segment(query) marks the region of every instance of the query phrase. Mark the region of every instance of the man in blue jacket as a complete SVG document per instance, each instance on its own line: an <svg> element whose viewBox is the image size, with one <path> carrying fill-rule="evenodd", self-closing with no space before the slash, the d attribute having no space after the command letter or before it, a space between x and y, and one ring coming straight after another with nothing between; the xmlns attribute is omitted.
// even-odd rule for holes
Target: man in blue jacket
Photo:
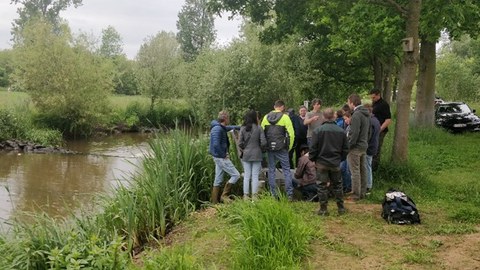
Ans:
<svg viewBox="0 0 480 270"><path fill-rule="evenodd" d="M240 126L228 126L229 120L229 114L225 111L221 111L219 114L218 119L211 122L211 128L209 152L213 157L215 164L215 179L213 185L211 196L211 203L219 203L218 196L220 192L220 187L223 181L224 172L230 175L230 178L225 185L221 198L222 201L227 201L233 184L237 182L240 176L240 174L231 161L229 157L228 150L230 145L227 132L236 129L240 130Z"/></svg>

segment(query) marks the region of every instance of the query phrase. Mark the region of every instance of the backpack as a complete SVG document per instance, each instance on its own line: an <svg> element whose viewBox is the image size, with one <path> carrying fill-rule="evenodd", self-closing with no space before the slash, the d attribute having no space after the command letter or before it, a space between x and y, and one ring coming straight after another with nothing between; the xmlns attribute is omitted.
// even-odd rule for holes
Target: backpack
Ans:
<svg viewBox="0 0 480 270"><path fill-rule="evenodd" d="M389 189L385 195L384 200L382 204L382 212L381 216L389 223L394 224L420 224L420 217L416 206L412 199L402 192L394 189Z"/></svg>
<svg viewBox="0 0 480 270"><path fill-rule="evenodd" d="M289 139L287 131L285 126L276 125L276 124L280 119L279 117L276 122L270 122L269 120L270 125L266 125L265 128L265 135L267 142L267 150L270 151L288 150L289 146Z"/></svg>

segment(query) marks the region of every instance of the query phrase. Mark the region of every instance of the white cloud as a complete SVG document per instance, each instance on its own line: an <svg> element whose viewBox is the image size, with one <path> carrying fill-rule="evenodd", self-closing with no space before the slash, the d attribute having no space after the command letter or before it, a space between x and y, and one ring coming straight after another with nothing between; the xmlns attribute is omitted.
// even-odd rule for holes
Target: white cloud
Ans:
<svg viewBox="0 0 480 270"><path fill-rule="evenodd" d="M178 14L185 1L181 0L83 0L83 5L77 8L71 7L60 15L67 20L73 32L84 31L82 32L92 33L100 38L102 29L110 25L114 27L120 34L123 40L125 53L132 59L135 55L146 37L154 35L161 31L168 31L177 32L176 23ZM16 6L10 5L10 1L0 0L0 49L11 47L10 41L11 37L10 33L11 23L16 16ZM232 20L227 20L225 16L216 20L217 40L219 43L224 44L238 36L240 19Z"/></svg>

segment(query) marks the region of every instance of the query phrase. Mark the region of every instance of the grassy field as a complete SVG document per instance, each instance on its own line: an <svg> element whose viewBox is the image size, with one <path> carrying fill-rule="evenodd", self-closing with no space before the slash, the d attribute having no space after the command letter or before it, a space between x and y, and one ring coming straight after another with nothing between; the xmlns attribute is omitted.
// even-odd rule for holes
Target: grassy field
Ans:
<svg viewBox="0 0 480 270"><path fill-rule="evenodd" d="M409 139L409 165L395 166L388 162L393 134L388 134L382 167L374 176L374 189L372 195L360 202L347 204L348 214L339 217L335 212L326 218L315 215L318 203L298 202L287 204L279 202L286 211L293 211L301 222L313 231L305 236L308 241L308 251L296 264L278 268L265 266L261 269L477 269L480 261L480 208L480 189L478 171L480 160L478 149L480 134L451 135L439 129L427 130L413 130ZM250 226L254 221L237 223L224 214L253 203L240 201L227 205L221 205L193 214L162 241L143 253L133 268L141 269L252 269L249 264L242 266L236 263L239 255L244 256L243 249L254 239L261 243L269 238L270 228ZM413 198L419 209L423 224L406 226L387 224L380 216L382 200L386 190L391 187L399 188ZM264 256L263 248L259 248L258 253L251 255L251 261L256 256ZM244 236L246 228L253 231L251 236ZM333 212L336 206L332 200L330 207ZM265 226L278 227L280 223ZM175 267L162 268L162 264ZM265 214L258 213L259 217Z"/></svg>

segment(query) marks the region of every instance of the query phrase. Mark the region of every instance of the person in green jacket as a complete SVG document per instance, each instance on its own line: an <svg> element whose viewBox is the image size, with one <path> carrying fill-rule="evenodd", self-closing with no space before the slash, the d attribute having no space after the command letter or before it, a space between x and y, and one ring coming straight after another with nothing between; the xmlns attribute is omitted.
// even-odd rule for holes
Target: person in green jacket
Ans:
<svg viewBox="0 0 480 270"><path fill-rule="evenodd" d="M290 169L289 157L288 153L290 149L292 149L295 137L293 126L289 116L284 113L285 109L285 103L281 100L277 100L274 105L274 110L267 114L262 120L261 125L264 130L267 141L268 171L268 178L270 190L273 196L277 196L276 189L275 171L276 167L276 161L279 160L285 179L285 187L287 194L289 200L293 200L293 194L292 175Z"/></svg>

